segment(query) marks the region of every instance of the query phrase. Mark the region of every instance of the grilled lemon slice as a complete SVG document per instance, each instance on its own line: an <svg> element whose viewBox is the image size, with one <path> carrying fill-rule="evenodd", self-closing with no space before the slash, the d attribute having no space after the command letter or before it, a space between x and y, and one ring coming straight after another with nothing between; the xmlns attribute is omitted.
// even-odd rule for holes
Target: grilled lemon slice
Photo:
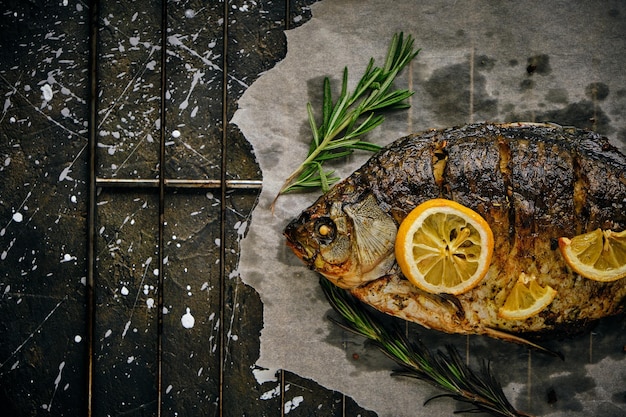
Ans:
<svg viewBox="0 0 626 417"><path fill-rule="evenodd" d="M476 212L456 202L445 199L434 199L425 202L412 210L401 224L396 237L395 248L396 259L405 277L416 286L430 293L438 293L461 294L476 286L486 274L490 266L494 243L493 234L487 222Z"/></svg>
<svg viewBox="0 0 626 417"><path fill-rule="evenodd" d="M558 292L548 285L543 287L538 284L534 276L530 276L522 273L507 298L503 306L499 309L498 314L500 317L508 320L523 320L535 315L544 309L552 302Z"/></svg>
<svg viewBox="0 0 626 417"><path fill-rule="evenodd" d="M564 237L559 238L559 249L568 265L578 274L590 279L603 282L611 282L626 277L626 230L619 232L608 230L596 229L594 231L576 236L571 239Z"/></svg>

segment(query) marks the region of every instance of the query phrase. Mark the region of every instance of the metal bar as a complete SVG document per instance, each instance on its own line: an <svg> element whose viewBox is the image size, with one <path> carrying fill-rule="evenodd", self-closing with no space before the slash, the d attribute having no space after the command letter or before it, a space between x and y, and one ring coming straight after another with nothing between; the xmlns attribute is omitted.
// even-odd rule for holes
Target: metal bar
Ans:
<svg viewBox="0 0 626 417"><path fill-rule="evenodd" d="M159 139L160 143L159 156L159 177L158 181L159 197L158 253L158 272L157 319L157 379L156 383L157 391L157 417L162 417L163 399L163 329L164 315L163 311L164 301L164 277L163 264L164 254L165 196L165 153L166 101L167 82L166 73L167 51L167 0L161 0L161 36L160 43L161 49L160 64L161 68L160 89L160 122Z"/></svg>
<svg viewBox="0 0 626 417"><path fill-rule="evenodd" d="M281 368L279 372L280 386L280 417L285 417L285 412L286 394L285 373L284 369Z"/></svg>
<svg viewBox="0 0 626 417"><path fill-rule="evenodd" d="M229 20L230 2L224 0L223 13L223 29L222 34L223 44L222 85L222 127L221 150L220 189L220 239L221 243L219 260L220 264L219 273L220 288L219 301L220 326L219 333L219 389L218 398L219 404L218 412L220 417L224 416L224 386L225 380L224 376L225 370L226 347L225 332L226 295L225 294L226 288L225 255L226 249L225 234L226 212L226 150L228 126L228 120L227 116L228 106L227 102L228 98L228 53L229 31L228 33Z"/></svg>
<svg viewBox="0 0 626 417"><path fill-rule="evenodd" d="M218 181L214 180L201 180L171 179L166 181L166 186L174 188L221 188L224 183L226 189L258 189L262 187L262 180L227 180L223 179Z"/></svg>
<svg viewBox="0 0 626 417"><path fill-rule="evenodd" d="M292 0L285 0L285 30L287 30L291 29L291 12L290 1Z"/></svg>
<svg viewBox="0 0 626 417"><path fill-rule="evenodd" d="M123 188L155 188L159 187L160 179L129 179L107 178L96 178L96 187ZM166 179L163 181L166 188L209 188L214 189L221 188L222 184L222 180L217 180L209 179L205 180L183 179ZM240 180L224 180L227 189L260 189L262 186L262 180L257 180L244 179Z"/></svg>
<svg viewBox="0 0 626 417"><path fill-rule="evenodd" d="M285 383L285 371L281 367L279 376L280 382L280 417L285 417L286 390ZM289 31L291 24L291 16L290 0L284 0L285 8L285 18L284 29Z"/></svg>
<svg viewBox="0 0 626 417"><path fill-rule="evenodd" d="M88 136L88 166L89 174L87 224L87 274L86 297L87 321L86 325L87 347L87 374L86 417L92 417L93 411L94 357L95 345L94 331L95 325L95 295L94 291L96 262L95 251L96 185L96 153L97 139L96 135L97 127L97 82L98 78L97 67L98 58L97 53L99 0L91 0L89 4L89 56L88 61L89 71Z"/></svg>

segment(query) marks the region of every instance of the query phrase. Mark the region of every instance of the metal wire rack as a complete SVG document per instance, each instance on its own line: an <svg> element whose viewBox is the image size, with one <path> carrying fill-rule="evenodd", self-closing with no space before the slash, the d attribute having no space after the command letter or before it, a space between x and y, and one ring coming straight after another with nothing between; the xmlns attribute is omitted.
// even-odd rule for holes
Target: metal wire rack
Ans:
<svg viewBox="0 0 626 417"><path fill-rule="evenodd" d="M90 5L90 22L89 89L90 93L88 134L89 160L88 259L87 289L88 293L87 307L90 324L95 323L95 292L96 257L95 238L97 213L96 194L98 187L114 188L149 188L158 192L159 221L158 234L158 265L163 265L164 255L164 247L165 201L168 191L172 189L204 188L220 190L220 240L225 241L226 189L260 189L262 184L260 180L235 180L227 179L226 167L227 160L228 88L222 88L222 124L220 178L214 179L169 179L165 170L166 150L166 132L164 128L159 129L159 170L157 179L119 178L102 178L97 176L97 163L98 75L98 29L100 25L99 0L91 0ZM166 126L167 121L166 102L167 81L168 15L168 1L161 1L160 51L161 81L160 114L161 126ZM157 301L158 322L156 360L157 364L156 386L163 387L162 359L163 355L163 275L162 271L158 276ZM218 398L219 415L223 415L223 382L224 370L222 366L225 359L225 334L221 330L218 345L220 367L219 394ZM220 317L224 317L225 293L225 247L221 246L219 263L221 266L219 270L220 293L219 297ZM92 416L93 402L93 362L89 360L87 415ZM90 348L89 356L94 357L94 326L89 324L87 337ZM222 26L222 34L224 46L224 55L228 54L227 46L229 34L227 20ZM157 389L157 416L162 415L162 403L163 389ZM222 85L226 86L228 82L227 60L225 58L222 70ZM229 19L229 2L223 1L223 19ZM286 22L289 22L289 1L285 1Z"/></svg>

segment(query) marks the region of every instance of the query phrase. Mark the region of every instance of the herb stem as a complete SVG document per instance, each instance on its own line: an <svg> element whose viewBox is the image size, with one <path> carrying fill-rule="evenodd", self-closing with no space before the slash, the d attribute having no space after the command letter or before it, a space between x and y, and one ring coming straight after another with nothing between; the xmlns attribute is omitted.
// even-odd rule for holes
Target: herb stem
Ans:
<svg viewBox="0 0 626 417"><path fill-rule="evenodd" d="M447 354L440 351L433 353L420 342L412 343L397 329L388 329L372 314L368 311L352 296L348 292L337 287L324 278L320 278L320 283L328 301L333 308L345 321L338 321L329 316L329 319L344 329L365 337L372 341L389 357L404 368L391 375L412 377L425 381L447 392L428 399L424 404L441 397L449 397L472 406L473 408L456 412L469 413L484 412L501 417L533 417L529 414L516 410L510 403L502 391L501 385L492 373L488 364L483 363L480 372L475 372L464 363L456 349L451 346L446 346Z"/></svg>
<svg viewBox="0 0 626 417"><path fill-rule="evenodd" d="M322 120L318 126L311 103L307 103L307 114L313 137L309 149L308 155L300 165L288 176L271 205L272 211L278 197L285 193L320 187L324 193L338 178L332 177L332 172L324 171L323 162L347 156L355 150L378 151L380 146L358 139L384 122L384 118L381 112L387 110L409 108L405 100L414 93L404 89L390 91L393 82L399 73L420 51L413 49L413 39L410 35L405 39L403 33L398 33L393 36L383 68L375 67L373 57L369 62L363 75L352 93L348 93L348 69L344 68L340 95L333 101L329 77L324 78L322 108Z"/></svg>

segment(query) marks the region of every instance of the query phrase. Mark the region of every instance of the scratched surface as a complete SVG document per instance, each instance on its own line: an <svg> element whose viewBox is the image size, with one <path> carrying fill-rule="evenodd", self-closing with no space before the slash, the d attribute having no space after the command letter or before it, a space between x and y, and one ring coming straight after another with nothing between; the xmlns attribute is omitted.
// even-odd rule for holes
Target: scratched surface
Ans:
<svg viewBox="0 0 626 417"><path fill-rule="evenodd" d="M240 241L246 233L259 189L183 188L166 190L163 206L163 225L159 224L160 199L154 183L125 187L104 185L95 194L93 317L88 314L88 269L89 129L96 129L95 176L107 180L157 180L162 162L166 178L185 180L260 180L262 176L248 141L229 123L241 94L261 74L283 57L287 49L283 31L308 21L313 0L224 2L178 1L167 3L167 34L163 43L162 3L151 1L123 2L99 1L97 52L97 102L94 126L89 126L89 41L90 3L75 1L2 1L0 24L0 90L3 105L0 120L0 397L4 415L18 416L213 415L242 416L312 415L321 409L325 415L372 415L349 398L284 370L276 382L259 385L252 374L259 351L259 334L263 325L261 301L255 291L242 283L236 272ZM89 355L88 329L93 324L93 355ZM164 139L165 159L160 161L160 139ZM160 227L163 241L162 253L158 251ZM159 312L159 288L162 292L162 308Z"/></svg>
<svg viewBox="0 0 626 417"><path fill-rule="evenodd" d="M49 7L23 2L3 3L0 22L0 86L3 104L0 120L0 144L2 188L0 192L0 284L2 294L0 302L0 333L1 347L0 372L1 400L10 415L31 415L46 414L81 415L85 396L86 354L84 339L88 319L85 306L86 250L85 240L86 184L87 105L86 60L88 50L86 21L88 12L81 3L69 7Z"/></svg>

